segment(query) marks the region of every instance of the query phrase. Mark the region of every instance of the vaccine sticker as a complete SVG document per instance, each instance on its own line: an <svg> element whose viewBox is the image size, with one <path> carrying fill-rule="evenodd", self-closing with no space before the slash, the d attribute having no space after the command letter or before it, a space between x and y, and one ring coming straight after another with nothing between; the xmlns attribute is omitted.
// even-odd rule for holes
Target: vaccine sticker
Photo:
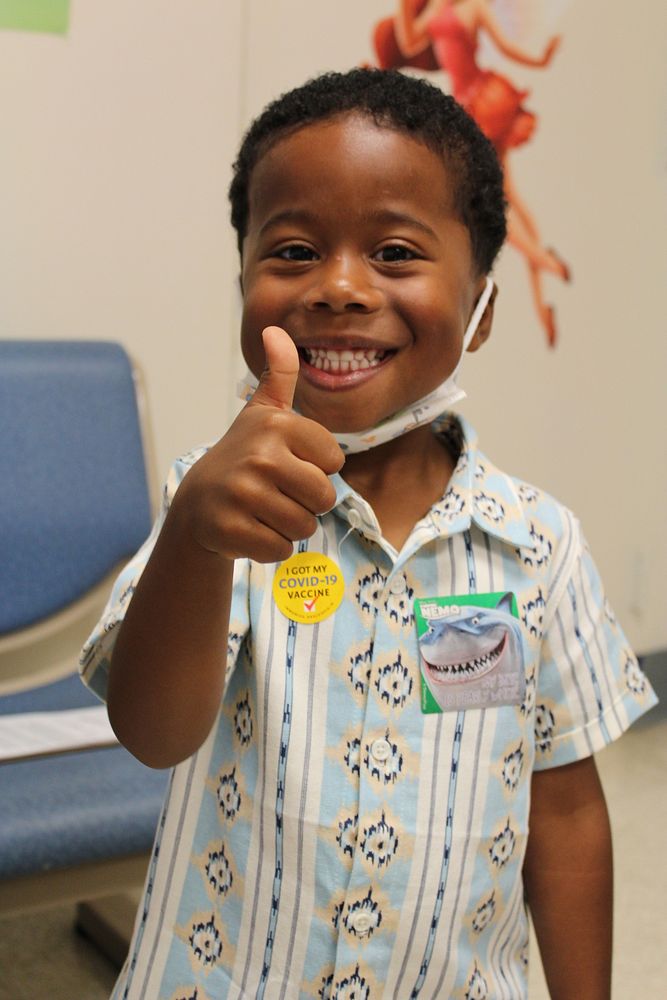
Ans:
<svg viewBox="0 0 667 1000"><path fill-rule="evenodd" d="M514 593L495 593L421 599L414 601L420 656L421 688L421 706L424 713L455 711L471 708L491 708L503 705L521 704L525 695L525 674L522 636Z"/></svg>
<svg viewBox="0 0 667 1000"><path fill-rule="evenodd" d="M323 554L309 551L295 554L278 566L273 579L273 596L276 604L282 614L294 621L306 624L321 622L335 612L339 606L344 596L344 583L341 570L333 560Z"/></svg>

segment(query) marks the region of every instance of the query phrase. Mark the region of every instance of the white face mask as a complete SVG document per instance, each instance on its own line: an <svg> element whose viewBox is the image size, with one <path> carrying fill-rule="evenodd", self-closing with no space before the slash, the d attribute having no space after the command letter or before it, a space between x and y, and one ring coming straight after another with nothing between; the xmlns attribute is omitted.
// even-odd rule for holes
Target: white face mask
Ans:
<svg viewBox="0 0 667 1000"><path fill-rule="evenodd" d="M385 419L374 427L360 432L341 433L333 432L333 436L345 454L358 453L394 439L425 424L433 421L456 403L465 398L466 394L455 382L464 355L477 329L494 290L494 282L487 277L485 287L476 305L464 335L461 355L455 368L446 380L424 397ZM245 378L238 383L237 394L243 400L248 402L259 383L253 374L248 371Z"/></svg>

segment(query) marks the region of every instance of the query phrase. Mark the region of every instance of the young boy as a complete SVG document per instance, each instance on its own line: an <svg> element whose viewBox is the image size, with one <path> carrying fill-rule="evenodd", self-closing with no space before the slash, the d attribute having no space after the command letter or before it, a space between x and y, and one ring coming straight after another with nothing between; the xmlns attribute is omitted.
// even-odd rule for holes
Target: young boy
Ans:
<svg viewBox="0 0 667 1000"><path fill-rule="evenodd" d="M475 352L490 335L495 293L487 277L505 236L502 175L491 146L455 102L427 83L391 72L357 70L324 76L280 98L253 124L242 145L230 193L242 264L242 349L259 386L222 440L175 463L160 518L148 542L120 576L106 614L82 655L84 680L105 698L119 739L148 766L174 768L129 957L113 996L166 1000L242 998L524 998L526 994L528 900L553 998L609 998L611 935L611 851L608 818L592 755L653 704L653 696L605 599L575 517L544 493L500 472L479 450L470 426L445 411L460 396L453 379L464 348Z"/></svg>

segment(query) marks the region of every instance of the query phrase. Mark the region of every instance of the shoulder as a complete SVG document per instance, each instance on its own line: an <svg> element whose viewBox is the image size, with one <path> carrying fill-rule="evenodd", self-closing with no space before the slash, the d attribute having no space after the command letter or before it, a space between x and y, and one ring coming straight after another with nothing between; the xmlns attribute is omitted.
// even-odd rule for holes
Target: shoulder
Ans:
<svg viewBox="0 0 667 1000"><path fill-rule="evenodd" d="M498 472L516 498L514 508L517 519L523 526L525 540L514 548L522 579L538 593L544 629L548 626L581 559L587 549L578 518L567 506L539 487L521 478Z"/></svg>
<svg viewBox="0 0 667 1000"><path fill-rule="evenodd" d="M470 464L474 521L487 533L495 535L514 547L522 569L531 577L540 578L550 596L556 599L585 545L578 519L567 506L538 486L524 479L505 472L477 447L476 439L471 440L469 427L463 426Z"/></svg>
<svg viewBox="0 0 667 1000"><path fill-rule="evenodd" d="M457 471L466 475L471 497L473 519L482 530L494 535L526 552L526 558L540 565L550 560L557 550L569 549L578 531L578 522L571 510L543 489L524 479L506 472L481 450L476 433L467 421L458 417L457 422L461 435L461 448Z"/></svg>
<svg viewBox="0 0 667 1000"><path fill-rule="evenodd" d="M541 549L549 539L559 542L567 542L578 530L579 521L572 510L544 489L524 479L502 471L483 453L478 453L478 465L485 469L485 483L494 479L504 484L506 494L512 501L516 517L524 522L531 542L536 549Z"/></svg>

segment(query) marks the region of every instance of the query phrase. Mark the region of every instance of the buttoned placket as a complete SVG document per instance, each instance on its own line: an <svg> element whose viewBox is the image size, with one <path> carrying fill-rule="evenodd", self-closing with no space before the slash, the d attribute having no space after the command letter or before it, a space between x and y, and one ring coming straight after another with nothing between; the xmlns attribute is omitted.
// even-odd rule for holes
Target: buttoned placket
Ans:
<svg viewBox="0 0 667 1000"><path fill-rule="evenodd" d="M376 595L371 639L373 647L363 720L359 734L360 752L357 809L358 823L350 876L338 926L338 944L333 982L339 982L345 970L349 973L350 959L340 947L349 933L362 945L366 964L380 969L390 959L379 900L387 898L383 888L393 861L392 853L397 835L393 823L392 802L399 787L415 779L391 767L391 759L398 751L390 736L401 733L401 707L390 703L388 712L382 708L383 691L389 700L400 700L400 682L397 694L383 687L382 668L393 654L394 663L401 664L401 645L416 641L413 623L397 629L391 629L385 609L392 599L400 599L409 589L407 577L410 561L420 548L442 532L428 516L416 526L399 554L384 538L372 508L353 492L337 510L353 529L344 537L357 532L377 547L377 563L386 578L382 590ZM419 693L413 689L417 679L411 675L411 697L418 698ZM400 863L406 865L409 861L404 848ZM375 866L368 862L372 852L375 856ZM361 898L368 904L364 907L358 906ZM389 773L392 780L383 781Z"/></svg>
<svg viewBox="0 0 667 1000"><path fill-rule="evenodd" d="M400 665L400 647L417 641L414 625L401 629L391 628L385 608L393 601L393 607L409 589L408 579L417 584L417 576L410 573L410 565L421 548L437 538L442 539L469 532L473 520L480 520L473 488L473 474L477 467L476 452L469 448L463 452L445 494L414 527L399 554L383 537L372 507L346 484L339 494L336 512L350 525L345 540L358 533L378 548L375 560L385 580L381 591L375 596L369 682L365 693L366 703L358 738L360 750L357 807L357 833L347 890L341 906L333 983L341 982L355 966L355 960L363 961L366 969L383 969L391 960L390 945L392 938L379 901L386 902L396 918L402 904L404 883L408 879L410 858L405 843L399 843L395 859L391 858L398 832L392 820L399 806L392 806L400 794L403 813L403 832L400 837L405 841L405 803L413 797L414 815L417 810L418 781L404 770L391 772L391 780L381 785L382 776L388 774L387 765L395 751L392 736L405 744L406 734L401 722L402 706L389 704L389 710L382 710L382 670L392 649L395 664ZM508 533L483 519L484 529L508 541ZM418 679L413 673L410 696L419 700ZM526 530L522 522L515 536L520 543L525 542ZM355 950L345 946L350 933L358 944ZM369 863L370 843L376 852L375 864ZM415 648L407 658L418 664L419 656ZM451 510L445 504L453 493L456 501ZM390 892L393 879L400 891ZM376 851L384 852L379 864Z"/></svg>

